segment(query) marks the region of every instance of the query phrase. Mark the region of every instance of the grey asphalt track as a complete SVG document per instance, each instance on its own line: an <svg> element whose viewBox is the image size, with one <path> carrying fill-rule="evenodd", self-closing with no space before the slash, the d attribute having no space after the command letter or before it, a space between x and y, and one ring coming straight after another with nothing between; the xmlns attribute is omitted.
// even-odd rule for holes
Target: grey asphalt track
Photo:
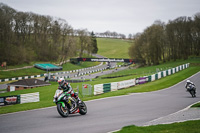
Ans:
<svg viewBox="0 0 200 133"><path fill-rule="evenodd" d="M35 110L2 115L0 115L0 132L3 133L53 133L64 132L71 133L69 132L78 133L104 133L122 128L124 126L133 125L142 125L148 122L159 118L176 112L183 109L192 104L200 100L200 72L195 75L189 79L195 83L197 88L197 98L192 98L190 94L185 91L185 80L174 86L163 90L153 92L133 94L102 99L85 102L88 108L88 112L86 115L82 116L78 114L71 115L67 118L62 118L58 113L55 107L48 108Z"/></svg>

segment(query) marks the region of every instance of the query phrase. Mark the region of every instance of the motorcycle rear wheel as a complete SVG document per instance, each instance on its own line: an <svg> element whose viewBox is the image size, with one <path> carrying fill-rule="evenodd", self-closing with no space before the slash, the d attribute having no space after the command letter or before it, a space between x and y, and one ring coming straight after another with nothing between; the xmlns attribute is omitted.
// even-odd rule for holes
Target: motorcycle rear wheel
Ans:
<svg viewBox="0 0 200 133"><path fill-rule="evenodd" d="M66 105L65 108L63 107L61 103L58 103L57 106L57 110L59 114L63 117L68 117L69 113L69 111Z"/></svg>
<svg viewBox="0 0 200 133"><path fill-rule="evenodd" d="M82 101L79 105L79 108L80 112L78 112L82 115L85 115L87 112L87 108L86 104Z"/></svg>
<svg viewBox="0 0 200 133"><path fill-rule="evenodd" d="M192 96L192 97L196 97L195 92L194 90L191 90L190 93Z"/></svg>

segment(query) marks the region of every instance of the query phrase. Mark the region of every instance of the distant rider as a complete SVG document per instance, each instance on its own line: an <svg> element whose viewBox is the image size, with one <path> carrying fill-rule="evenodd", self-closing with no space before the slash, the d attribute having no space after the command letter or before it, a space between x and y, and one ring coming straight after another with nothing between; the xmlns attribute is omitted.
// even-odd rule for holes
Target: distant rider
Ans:
<svg viewBox="0 0 200 133"><path fill-rule="evenodd" d="M196 94L196 87L194 83L189 80L187 80L185 86L185 87L187 90L188 91L192 90L192 88L195 92ZM189 88L189 89L188 90L188 88ZM195 94L194 95L195 97Z"/></svg>
<svg viewBox="0 0 200 133"><path fill-rule="evenodd" d="M63 90L63 91L69 93L67 94L71 94L71 96L75 98L78 103L82 102L81 101L79 97L78 98L78 93L74 93L74 92L70 84L70 83L67 82L63 79L65 78L60 78L58 81L59 87L58 85L58 89Z"/></svg>

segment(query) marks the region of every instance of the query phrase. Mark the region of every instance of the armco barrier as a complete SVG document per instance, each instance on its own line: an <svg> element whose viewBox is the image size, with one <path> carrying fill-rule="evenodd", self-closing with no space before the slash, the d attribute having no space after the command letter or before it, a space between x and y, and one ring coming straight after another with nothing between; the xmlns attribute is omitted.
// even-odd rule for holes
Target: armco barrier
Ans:
<svg viewBox="0 0 200 133"><path fill-rule="evenodd" d="M104 84L94 85L94 95L100 94L111 91L115 91L119 89L127 88L131 86L133 86L137 84L142 84L148 82L154 81L167 76L173 74L182 70L189 67L189 63L187 63L171 69L165 70L149 76L139 77L141 78L134 79L123 81L110 83L108 84Z"/></svg>
<svg viewBox="0 0 200 133"><path fill-rule="evenodd" d="M120 89L127 88L131 86L133 86L137 83L134 83L137 81L134 79L130 79L132 80L128 80L117 82L108 83L104 84L100 84L94 85L94 95L96 95L112 91L115 91Z"/></svg>
<svg viewBox="0 0 200 133"><path fill-rule="evenodd" d="M96 72L105 70L107 68L103 68L101 69L95 70L82 73L80 73L73 76L75 77L82 76L88 74L90 74ZM55 79L63 78L68 79L66 78L70 78L70 76L55 76Z"/></svg>
<svg viewBox="0 0 200 133"><path fill-rule="evenodd" d="M14 95L12 96L8 96L0 97L0 104L1 106L15 104L19 104L20 102L20 95Z"/></svg>
<svg viewBox="0 0 200 133"><path fill-rule="evenodd" d="M111 83L106 83L108 84L103 84L103 91L104 93L112 91L111 90Z"/></svg>
<svg viewBox="0 0 200 133"><path fill-rule="evenodd" d="M111 85L111 91L117 91L118 89L118 82L112 82Z"/></svg>
<svg viewBox="0 0 200 133"><path fill-rule="evenodd" d="M174 68L172 68L172 74L176 73L176 69Z"/></svg>
<svg viewBox="0 0 200 133"><path fill-rule="evenodd" d="M9 78L5 79L0 79L0 82L4 82L8 81L19 80L32 78L41 77L45 76L45 74L41 74L41 75L27 76L23 77Z"/></svg>
<svg viewBox="0 0 200 133"><path fill-rule="evenodd" d="M141 77L136 79L137 80L137 84L143 84L147 82L148 82L148 77L146 75L145 77Z"/></svg>
<svg viewBox="0 0 200 133"><path fill-rule="evenodd" d="M168 71L168 75L171 75L171 71L172 72L170 68Z"/></svg>
<svg viewBox="0 0 200 133"><path fill-rule="evenodd" d="M162 78L161 77L161 72L158 72L158 79Z"/></svg>
<svg viewBox="0 0 200 133"><path fill-rule="evenodd" d="M129 88L127 87L134 86L136 83L136 79L130 79L132 80L127 80L118 82L118 89Z"/></svg>
<svg viewBox="0 0 200 133"><path fill-rule="evenodd" d="M40 100L39 96L39 92L37 92L35 93L21 94L20 98L20 102L21 104L26 103L35 102L39 102Z"/></svg>
<svg viewBox="0 0 200 133"><path fill-rule="evenodd" d="M154 74L152 75L151 76L151 81L149 81L149 82L157 80L156 79L156 75Z"/></svg>
<svg viewBox="0 0 200 133"><path fill-rule="evenodd" d="M45 74L47 73L43 74L30 76L20 77L10 78L4 79L0 79L0 82L4 82L9 81L18 80L25 79L42 77L48 74ZM69 73L76 72L80 71L79 72L81 71L90 69L95 68L102 65L103 63L100 64L92 67L81 69L75 70L62 72L54 73L55 75ZM103 70L107 69L105 68L101 69Z"/></svg>
<svg viewBox="0 0 200 133"><path fill-rule="evenodd" d="M149 82L159 79L163 77L165 77L169 75L171 75L182 70L184 70L184 69L189 67L189 63L188 63L186 64L185 64L178 66L177 67L162 71L152 75L148 76L148 82Z"/></svg>
<svg viewBox="0 0 200 133"><path fill-rule="evenodd" d="M152 76L148 76L148 82L152 81Z"/></svg>
<svg viewBox="0 0 200 133"><path fill-rule="evenodd" d="M98 85L94 85L94 95L102 94L103 92L103 84L96 84Z"/></svg>
<svg viewBox="0 0 200 133"><path fill-rule="evenodd" d="M155 74L155 80L158 80L158 74Z"/></svg>
<svg viewBox="0 0 200 133"><path fill-rule="evenodd" d="M176 67L176 72L180 71L179 70L179 67Z"/></svg>
<svg viewBox="0 0 200 133"><path fill-rule="evenodd" d="M168 76L166 75L166 71L163 71L163 77L164 77Z"/></svg>
<svg viewBox="0 0 200 133"><path fill-rule="evenodd" d="M0 97L0 105L2 106L14 104L18 104L22 103L20 104L34 102L39 102L40 100L39 96L39 92L35 92L37 93L31 93L18 95L8 96Z"/></svg>

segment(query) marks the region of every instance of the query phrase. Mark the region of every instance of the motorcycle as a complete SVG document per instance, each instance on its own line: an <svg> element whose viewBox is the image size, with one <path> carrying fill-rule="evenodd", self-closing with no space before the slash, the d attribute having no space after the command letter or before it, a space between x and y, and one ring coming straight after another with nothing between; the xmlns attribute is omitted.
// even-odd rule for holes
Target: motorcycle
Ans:
<svg viewBox="0 0 200 133"><path fill-rule="evenodd" d="M55 93L53 102L56 103L57 107L57 110L59 114L63 117L68 117L69 114L81 113L79 114L84 115L87 113L87 109L86 104L82 101L81 100L78 104L78 101L73 97L70 96L72 95L68 92L67 94L67 92L63 92L63 90L61 90L57 89ZM75 93L77 93L76 91Z"/></svg>
<svg viewBox="0 0 200 133"><path fill-rule="evenodd" d="M191 97L196 97L196 90L195 86L194 86L190 84L190 86L189 84L186 88L188 92L193 96Z"/></svg>

